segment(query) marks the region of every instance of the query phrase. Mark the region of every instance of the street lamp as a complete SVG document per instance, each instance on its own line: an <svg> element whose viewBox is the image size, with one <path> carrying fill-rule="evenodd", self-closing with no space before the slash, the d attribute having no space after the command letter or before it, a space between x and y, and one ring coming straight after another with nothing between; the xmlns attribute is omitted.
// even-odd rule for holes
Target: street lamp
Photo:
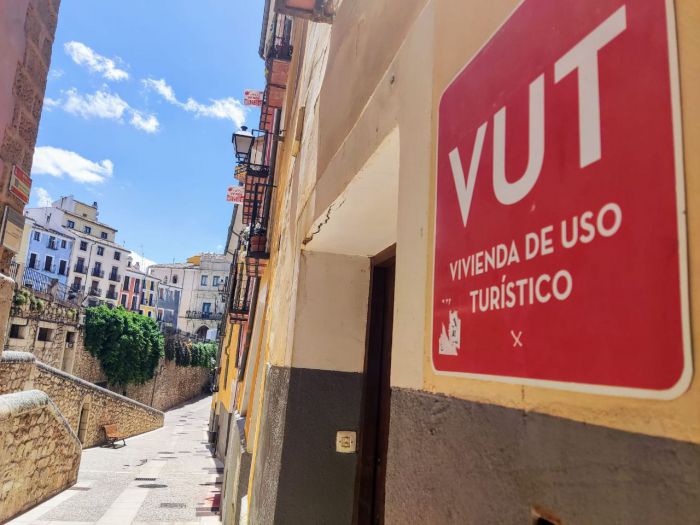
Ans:
<svg viewBox="0 0 700 525"><path fill-rule="evenodd" d="M242 126L240 131L233 133L232 140L236 157L239 163L249 163L254 139L253 135L248 130L247 126Z"/></svg>

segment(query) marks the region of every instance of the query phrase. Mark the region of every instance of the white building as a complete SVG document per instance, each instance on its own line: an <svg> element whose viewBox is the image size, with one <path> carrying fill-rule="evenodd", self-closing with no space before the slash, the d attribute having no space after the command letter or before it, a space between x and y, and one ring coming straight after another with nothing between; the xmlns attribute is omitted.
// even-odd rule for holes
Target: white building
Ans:
<svg viewBox="0 0 700 525"><path fill-rule="evenodd" d="M40 225L64 232L75 239L71 257L68 283L70 287L85 294L84 305L93 306L104 303L108 303L116 306L119 302L122 280L125 272L129 250L115 243L116 229L99 221L97 202L91 205L75 200L71 195L55 201L51 207L25 209L25 214Z"/></svg>
<svg viewBox="0 0 700 525"><path fill-rule="evenodd" d="M225 300L224 293L232 260L231 256L211 253L204 253L189 258L186 263L160 264L154 265L149 268L149 273L160 279L163 286L169 286L181 287L181 293L177 318L177 327L186 332L211 339L215 338L217 329L225 310Z"/></svg>

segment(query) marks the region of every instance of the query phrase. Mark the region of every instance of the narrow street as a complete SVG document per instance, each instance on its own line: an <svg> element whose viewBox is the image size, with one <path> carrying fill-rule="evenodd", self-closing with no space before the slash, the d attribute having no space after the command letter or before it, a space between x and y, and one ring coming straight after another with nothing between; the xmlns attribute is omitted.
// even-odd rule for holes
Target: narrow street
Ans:
<svg viewBox="0 0 700 525"><path fill-rule="evenodd" d="M10 522L11 525L56 525L79 524L120 525L158 523L197 524L218 523L216 512L218 506L222 468L218 460L213 458L207 445L206 432L211 399L207 397L189 403L166 413L164 428L128 439L125 446L116 449L96 447L83 452L77 484Z"/></svg>

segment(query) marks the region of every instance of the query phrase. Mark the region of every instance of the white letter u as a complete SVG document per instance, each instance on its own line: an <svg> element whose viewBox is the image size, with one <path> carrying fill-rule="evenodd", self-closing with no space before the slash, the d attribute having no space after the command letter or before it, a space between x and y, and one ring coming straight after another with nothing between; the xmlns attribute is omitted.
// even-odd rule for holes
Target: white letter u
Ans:
<svg viewBox="0 0 700 525"><path fill-rule="evenodd" d="M505 151L506 107L502 107L494 116L493 171L493 185L495 194L499 202L505 205L517 203L528 194L536 182L540 174L544 156L544 74L540 74L529 86L529 155L527 167L523 176L515 182L511 183L506 180L505 169Z"/></svg>

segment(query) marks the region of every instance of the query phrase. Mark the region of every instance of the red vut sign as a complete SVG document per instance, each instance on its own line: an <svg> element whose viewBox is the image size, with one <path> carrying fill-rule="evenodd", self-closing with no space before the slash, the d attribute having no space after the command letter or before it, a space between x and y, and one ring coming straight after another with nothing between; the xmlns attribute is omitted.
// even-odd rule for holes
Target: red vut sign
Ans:
<svg viewBox="0 0 700 525"><path fill-rule="evenodd" d="M525 0L444 91L439 108L432 355L435 372L479 378L619 395L671 398L682 394L691 378L679 100L674 18L672 0Z"/></svg>

